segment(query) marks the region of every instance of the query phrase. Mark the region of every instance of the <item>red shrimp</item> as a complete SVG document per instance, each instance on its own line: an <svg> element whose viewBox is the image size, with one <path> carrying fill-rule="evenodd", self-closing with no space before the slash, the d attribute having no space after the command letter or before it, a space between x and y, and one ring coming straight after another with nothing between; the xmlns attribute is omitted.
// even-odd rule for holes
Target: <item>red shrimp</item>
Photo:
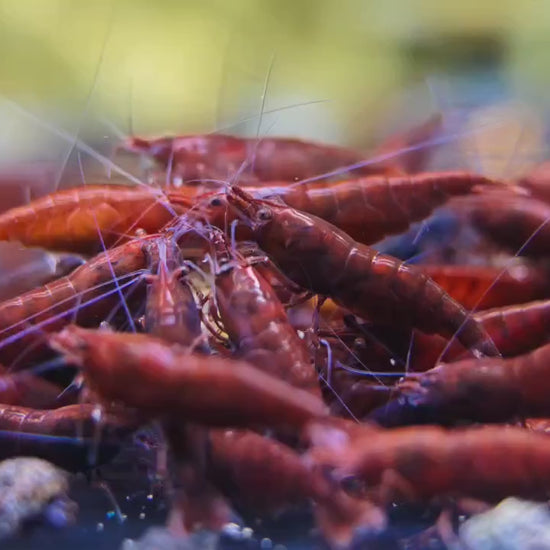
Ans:
<svg viewBox="0 0 550 550"><path fill-rule="evenodd" d="M267 373L284 381L295 387L309 391L320 397L320 387L317 374L306 343L300 339L288 320L286 313L274 290L256 269L234 251L230 250L221 232L212 232L211 241L214 245L216 264L215 291L216 304L224 329L235 346L238 356Z"/></svg>
<svg viewBox="0 0 550 550"><path fill-rule="evenodd" d="M390 401L395 394L394 390L391 386L387 386L370 381L363 376L350 373L345 370L337 370L331 378L330 385L333 395L327 390L325 399L330 400L330 410L333 415L340 416L346 418L350 417L360 419L364 418L373 410L384 405Z"/></svg>
<svg viewBox="0 0 550 550"><path fill-rule="evenodd" d="M375 165L354 166L364 160L365 156L359 153L338 147L285 138L243 138L229 135L214 134L168 137L149 140L133 136L121 144L118 148L126 151L148 155L157 161L174 176L187 180L202 180L207 179L230 180L237 176L240 183L251 183L259 181L295 181L335 171L342 176L350 172L364 175L385 172L387 168Z"/></svg>
<svg viewBox="0 0 550 550"><path fill-rule="evenodd" d="M197 442L207 438L207 431L204 427L186 425L178 418L168 418L161 424L174 461L173 486L169 526L172 531L184 534L198 526L218 531L231 520L231 511L226 501L206 479L203 470L204 461L201 453L196 451ZM157 274L148 276L149 284L145 313L145 329L148 333L161 338L166 342L179 344L195 351L207 351L207 347L201 341L201 319L192 291L187 283L181 276L179 248L173 243L168 241L160 250Z"/></svg>
<svg viewBox="0 0 550 550"><path fill-rule="evenodd" d="M265 426L286 429L298 429L311 419L325 416L327 412L320 399L307 392L296 389L244 362L233 361L216 356L207 357L190 353L148 335L100 332L69 326L58 334L50 335L50 344L77 365L82 366L88 383L103 399L120 401L153 417L169 414L182 415L186 420L212 426Z"/></svg>
<svg viewBox="0 0 550 550"><path fill-rule="evenodd" d="M0 405L0 436L2 440L0 455L1 460L15 456L34 456L43 458L71 471L86 470L110 460L120 449L123 439L138 427L140 422L137 416L129 411L105 411L96 405L88 404L66 406L52 410L39 410L16 406Z"/></svg>
<svg viewBox="0 0 550 550"><path fill-rule="evenodd" d="M208 529L219 531L231 521L232 515L231 507L216 485L209 478L207 470L208 466L209 431L202 427L180 422L179 418L169 418L163 424L175 463L172 477L174 486L171 502L171 510L168 523L171 531L180 532L184 535L197 528Z"/></svg>
<svg viewBox="0 0 550 550"><path fill-rule="evenodd" d="M454 196L467 195L480 186L495 186L500 184L494 180L478 175L465 172L443 172L439 173L420 174L413 176L374 176L331 183L316 182L291 185L247 186L246 191L257 198L270 200L279 199L292 208L303 211L328 221L362 243L373 244L389 235L401 233L409 228L410 224L424 219ZM220 211L219 207L223 205L223 199L216 195L211 201L207 210L210 222L219 226L227 222L227 209ZM212 192L208 191L204 197Z"/></svg>
<svg viewBox="0 0 550 550"><path fill-rule="evenodd" d="M508 250L516 252L521 249L521 255L538 258L550 255L550 205L536 199L512 193L493 193L481 193L475 197L461 198L457 204L466 209L467 214L473 226L483 234L488 236L492 241Z"/></svg>
<svg viewBox="0 0 550 550"><path fill-rule="evenodd" d="M523 265L517 265L504 269L496 267L482 266L428 265L422 265L418 267L429 277L442 287L449 295L468 309L486 309L522 303L537 299L548 297L550 290L546 274L543 270L531 268Z"/></svg>
<svg viewBox="0 0 550 550"><path fill-rule="evenodd" d="M465 346L485 355L498 355L498 351L485 332L474 319L439 287L419 270L392 257L378 253L366 245L359 243L327 222L299 211L270 202L256 200L239 188L232 188L228 194L228 199L252 230L255 239L261 247L287 276L296 283L319 294L331 297L335 302L361 317L375 319L378 324L393 326L412 326L428 333L437 333L447 337L456 335Z"/></svg>
<svg viewBox="0 0 550 550"><path fill-rule="evenodd" d="M176 215L182 214L191 206L191 202L182 192L174 193L173 202L166 196L153 188L106 184L104 185L91 185L57 192L36 200L27 205L11 209L0 216L0 240L16 240L28 246L40 246L45 248L83 253L97 252L102 243L107 246L131 236L139 228L149 232L157 232Z"/></svg>
<svg viewBox="0 0 550 550"><path fill-rule="evenodd" d="M112 310L120 305L122 291L117 292L117 285L114 281L126 276L132 277L130 282L150 265L158 244L167 238L163 235L152 235L141 239L135 239L115 248L98 255L78 268L68 276L56 280L13 299L0 303L0 355L4 364L10 364L21 352L25 351L24 359L29 359L31 349L34 355L42 353L45 340L43 333L57 330L74 320L78 323L87 326L98 326ZM128 286L128 280L120 280L118 288ZM137 302L141 301L141 296L135 295ZM31 328L32 325L38 325L37 329Z"/></svg>
<svg viewBox="0 0 550 550"><path fill-rule="evenodd" d="M469 497L494 502L510 496L547 500L550 487L550 438L515 427L488 427L447 431L443 428L418 426L391 430L375 430L365 427L363 435L356 433L347 439L327 431L325 424L310 427L310 436L316 445L310 452L310 459L315 464L333 469L332 478L348 482L354 480L353 486L378 504L388 506L394 501L424 502L443 497Z"/></svg>
<svg viewBox="0 0 550 550"><path fill-rule="evenodd" d="M211 430L210 435L209 458L208 470L211 477L232 498L256 514L277 511L312 500L316 503L315 514L318 525L327 541L336 548L348 548L359 528L379 532L385 528L385 519L383 513L367 501L362 502L346 495L317 471L310 469L296 452L278 441L261 436L252 432L235 430Z"/></svg>
<svg viewBox="0 0 550 550"><path fill-rule="evenodd" d="M9 373L4 367L0 366L0 403L7 405L16 405L41 409L51 409L74 403L74 397L64 391L57 385L29 372Z"/></svg>
<svg viewBox="0 0 550 550"><path fill-rule="evenodd" d="M425 407L435 410L445 416L487 422L505 421L517 417L527 417L550 416L550 345L548 344L525 355L508 359L495 358L475 359L467 359L453 363L441 364L427 372L411 375L398 385L397 389L406 400L414 406Z"/></svg>
<svg viewBox="0 0 550 550"><path fill-rule="evenodd" d="M413 176L374 176L322 185L317 184L298 184L286 187L246 188L247 192L260 198L280 197L288 206L308 213L323 219L342 229L355 239L366 244L376 243L386 236L400 233L408 229L411 223L425 219L437 208L443 205L453 196L467 195L478 186L499 185L494 180L478 175L465 172L443 172L420 174Z"/></svg>
<svg viewBox="0 0 550 550"><path fill-rule="evenodd" d="M156 275L146 277L149 281L148 293L145 312L145 331L166 341L188 346L199 346L199 341L201 334L201 323L200 314L193 294L188 284L181 276L179 250L173 242L167 241L164 245L158 263L158 271Z"/></svg>
<svg viewBox="0 0 550 550"><path fill-rule="evenodd" d="M487 332L503 357L513 357L533 350L540 346L550 342L550 300L531 302L524 304L491 309L475 314L475 318ZM415 331L410 351L410 367L412 371L425 371L434 367L438 360L448 362L467 357L469 353L459 342L453 341L450 346L445 339L435 335L426 335Z"/></svg>
<svg viewBox="0 0 550 550"><path fill-rule="evenodd" d="M347 333L340 330L330 330L326 331L320 330L318 334L324 344L316 353L316 366L326 384L323 392L325 400L329 405L332 415L362 419L372 410L387 403L395 395L391 385L384 385L388 378L377 376L377 373L402 372L405 363L394 359L394 349L387 346L385 342L369 331L359 332L347 329Z"/></svg>
<svg viewBox="0 0 550 550"><path fill-rule="evenodd" d="M24 248L18 243L0 242L0 271L2 275L0 282L0 300L8 299L67 275L84 263L84 258L73 254L52 253L36 248Z"/></svg>
<svg viewBox="0 0 550 550"><path fill-rule="evenodd" d="M492 309L480 313L475 316L491 336L497 347L504 357L510 357L530 351L550 341L550 300L536 301L524 304Z"/></svg>

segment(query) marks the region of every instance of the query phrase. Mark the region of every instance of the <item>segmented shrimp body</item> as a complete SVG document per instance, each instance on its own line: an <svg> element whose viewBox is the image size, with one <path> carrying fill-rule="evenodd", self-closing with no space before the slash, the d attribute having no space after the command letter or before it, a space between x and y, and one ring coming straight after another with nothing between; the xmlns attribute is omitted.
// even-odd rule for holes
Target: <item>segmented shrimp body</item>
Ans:
<svg viewBox="0 0 550 550"><path fill-rule="evenodd" d="M276 138L250 139L221 134L168 137L150 140L132 136L119 147L124 150L151 156L173 175L187 181L209 179L217 179L233 181L236 177L239 183L262 181L295 181L339 170L341 177L350 171L359 174L371 174L386 170L385 167L367 165L354 166L365 160L364 155L347 149L294 139Z"/></svg>
<svg viewBox="0 0 550 550"><path fill-rule="evenodd" d="M481 232L502 247L515 253L521 250L521 255L536 258L549 256L550 252L550 205L544 202L531 197L519 196L509 193L493 193L479 194L479 197L469 197L461 200L467 209L467 214L472 224Z"/></svg>
<svg viewBox="0 0 550 550"><path fill-rule="evenodd" d="M485 332L474 319L468 316L467 312L435 283L420 271L390 256L384 255L356 241L327 222L293 209L265 201L258 201L239 188L233 188L228 195L228 199L250 226L259 245L275 262L290 279L303 287L325 296L330 296L335 302L361 317L376 319L381 325L412 326L428 333L437 333L447 337L455 336L466 346L486 355L495 355L499 353Z"/></svg>
<svg viewBox="0 0 550 550"><path fill-rule="evenodd" d="M320 388L317 374L306 343L299 338L294 328L290 325L285 311L274 290L259 272L243 258L231 252L221 234L217 233L213 239L216 253L217 271L215 282L216 303L222 323L236 349L238 356L277 378L284 380L295 387L309 391L320 397Z"/></svg>
<svg viewBox="0 0 550 550"><path fill-rule="evenodd" d="M0 303L0 327L2 338L0 345L0 355L4 364L9 364L24 350L26 360L31 350L38 352L45 341L43 333L58 330L73 320L85 326L98 326L124 299L125 294L120 288L126 288L135 281L144 269L149 265L151 250L160 237L156 234L140 239L135 239L98 255L78 268L67 277L63 277L11 300ZM28 328L36 325L36 330Z"/></svg>
<svg viewBox="0 0 550 550"><path fill-rule="evenodd" d="M348 496L319 472L309 468L297 452L275 440L263 437L253 432L235 430L229 431L214 430L210 432L209 465L210 475L238 502L257 513L278 511L311 500L316 503L315 512L318 524L326 539L337 548L346 547L352 540L357 529L363 529L381 530L386 525L383 513L367 501L362 502Z"/></svg>
<svg viewBox="0 0 550 550"><path fill-rule="evenodd" d="M353 436L345 443L319 446L311 451L311 457L314 463L333 469L333 478L344 480L356 479L358 483L363 484L365 493L380 504L389 505L394 501L424 502L436 497L469 497L495 502L507 496L515 496L546 501L550 489L550 439L546 436L515 428L486 427L448 431L441 428L416 426L385 431L364 430L366 434Z"/></svg>
<svg viewBox="0 0 550 550"><path fill-rule="evenodd" d="M134 236L137 229L142 229L148 232L157 232L176 215L183 213L182 204L172 203L157 190L150 188L107 184L105 185L92 185L61 191L36 200L27 205L12 209L0 216L0 240L9 240L18 241L28 246L40 246L55 250L63 250L84 253L97 252L103 242L107 246Z"/></svg>
<svg viewBox="0 0 550 550"><path fill-rule="evenodd" d="M407 377L398 388L411 404L430 407L457 418L465 418L481 421L505 421L515 417L550 416L550 408L548 399L549 391L550 344L527 354L510 359L488 358L482 360L468 359L452 363L442 364L427 372Z"/></svg>
<svg viewBox="0 0 550 550"><path fill-rule="evenodd" d="M421 265L420 269L428 276L438 284L452 297L466 308L480 310L518 304L547 297L550 290L547 275L543 269L530 268L523 265L512 266L506 269L487 266L426 265Z"/></svg>
<svg viewBox="0 0 550 550"><path fill-rule="evenodd" d="M209 426L271 427L297 431L307 421L327 414L322 401L307 392L296 389L244 362L228 360L220 357L194 354L144 334L98 332L71 326L59 333L50 336L50 344L66 355L68 359L83 367L88 383L103 399L119 401L130 407L136 407L152 418L175 413L188 420Z"/></svg>
<svg viewBox="0 0 550 550"><path fill-rule="evenodd" d="M1 459L17 456L35 456L49 460L60 466L73 471L90 469L110 459L119 451L123 439L139 426L139 418L135 414L124 411L106 411L94 404L82 404L63 407L52 410L43 410L7 405L0 405L0 437L2 442L0 453Z"/></svg>
<svg viewBox="0 0 550 550"><path fill-rule="evenodd" d="M39 409L52 409L74 403L75 397L71 396L70 392L66 393L59 386L40 377L30 372L23 371L15 373L9 373L5 367L0 366L0 403L7 405L14 405Z"/></svg>
<svg viewBox="0 0 550 550"><path fill-rule="evenodd" d="M183 280L179 267L179 248L167 238L161 247L163 253L157 258L158 269L156 274L148 277L149 283L145 311L145 331L166 341L188 346L196 344L201 332L201 323L200 314L193 294L187 282Z"/></svg>
<svg viewBox="0 0 550 550"><path fill-rule="evenodd" d="M404 176L386 176L380 175L323 184L317 182L291 185L277 188L263 187L257 188L247 187L246 191L258 198L270 198L279 197L289 206L323 219L338 227L360 242L367 244L376 243L386 236L404 232L413 223L427 218L435 209L444 204L453 196L468 195L477 186L496 186L496 182L485 177L465 172L443 172Z"/></svg>

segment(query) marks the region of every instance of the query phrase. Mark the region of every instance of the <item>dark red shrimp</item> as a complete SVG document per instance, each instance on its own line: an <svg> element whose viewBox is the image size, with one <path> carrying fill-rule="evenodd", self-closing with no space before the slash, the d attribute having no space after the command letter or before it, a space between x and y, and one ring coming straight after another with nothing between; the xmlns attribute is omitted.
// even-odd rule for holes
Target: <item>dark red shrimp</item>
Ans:
<svg viewBox="0 0 550 550"><path fill-rule="evenodd" d="M536 301L524 304L492 309L477 314L476 318L483 326L491 336L503 356L509 357L530 351L550 341L550 300Z"/></svg>
<svg viewBox="0 0 550 550"><path fill-rule="evenodd" d="M148 155L156 160L174 176L187 180L219 179L230 181L237 176L240 183L263 181L295 181L338 170L342 177L351 171L347 167L352 167L366 158L363 154L338 147L285 138L245 138L228 135L213 134L211 135L195 135L149 139L132 137L121 144L118 148L126 151ZM353 173L365 175L386 172L386 167L366 164L353 169Z"/></svg>
<svg viewBox="0 0 550 550"><path fill-rule="evenodd" d="M140 421L136 415L129 411L109 411L91 403L67 406L52 410L40 410L16 406L0 405L0 459L18 456L34 456L43 458L71 471L86 470L109 460L120 450L123 439L139 426Z"/></svg>
<svg viewBox="0 0 550 550"><path fill-rule="evenodd" d="M328 542L338 548L347 548L359 528L381 531L386 525L383 513L367 501L362 502L348 496L319 472L309 468L296 451L277 441L249 431L233 430L211 430L210 438L208 470L211 477L233 499L256 515L275 512L313 500L316 504L315 511L317 523Z"/></svg>
<svg viewBox="0 0 550 550"><path fill-rule="evenodd" d="M68 275L86 261L80 256L72 254L58 253L51 253L39 248L24 248L18 243L0 242L0 271L2 275L0 282L0 301L9 299L59 278Z"/></svg>
<svg viewBox="0 0 550 550"><path fill-rule="evenodd" d="M77 323L87 326L98 326L112 310L120 304L122 298L114 281L120 279L119 288L128 286L128 281L120 278L126 276L135 277L149 265L151 252L157 243L166 237L158 235L152 235L141 239L135 239L115 248L98 255L78 268L68 276L56 280L13 299L0 303L0 355L4 364L9 364L23 351L29 346L34 347L35 353L40 353L44 341L43 330L48 332L58 330L75 319ZM38 329L26 329L32 325L39 325ZM24 358L28 359L30 354L26 353Z"/></svg>
<svg viewBox="0 0 550 550"><path fill-rule="evenodd" d="M135 407L151 417L176 414L188 421L211 426L268 427L297 430L311 419L325 416L327 412L321 400L307 392L294 388L246 363L213 356L196 355L145 334L111 333L82 329L73 325L50 337L50 344L77 365L82 366L88 383L103 399L120 401L131 407Z"/></svg>
<svg viewBox="0 0 550 550"><path fill-rule="evenodd" d="M410 176L373 176L321 185L317 182L310 184L299 184L283 187L265 187L261 188L247 187L247 192L259 198L268 198L278 197L291 207L308 213L323 219L338 227L360 242L367 244L375 243L387 236L404 232L413 223L427 218L435 209L444 204L453 196L467 195L478 186L498 185L495 181L480 175L464 172L442 172L421 174Z"/></svg>
<svg viewBox="0 0 550 550"><path fill-rule="evenodd" d="M373 176L330 183L323 182L299 183L293 185L247 186L246 191L257 198L270 200L279 199L292 208L303 211L323 219L345 231L356 240L366 244L376 243L388 235L397 234L407 230L412 223L425 219L437 208L441 206L454 196L469 195L476 187L500 185L496 181L482 176L465 172L441 172L421 174L410 176ZM227 223L227 218L222 216L214 203L221 203L223 199L219 196L212 199L208 215L212 224ZM212 193L208 191L204 196Z"/></svg>
<svg viewBox="0 0 550 550"><path fill-rule="evenodd" d="M448 431L442 428L417 426L392 430L364 429L364 435L356 434L347 440L327 431L323 424L310 428L311 438L318 444L312 449L310 459L316 464L333 469L333 477L348 482L353 479L353 486L379 504L388 506L394 501L424 502L443 497L468 497L494 502L510 496L547 500L550 489L550 438L515 427L483 427Z"/></svg>
<svg viewBox="0 0 550 550"><path fill-rule="evenodd" d="M27 205L11 209L0 216L0 240L14 240L29 246L39 246L55 250L62 250L83 253L97 252L103 242L107 246L134 234L138 228L150 233L158 231L176 215L184 213L192 204L182 193L176 193L172 204L169 198L158 190L146 187L106 184L104 185L91 185L57 192L34 201Z"/></svg>
<svg viewBox="0 0 550 550"><path fill-rule="evenodd" d="M2 366L0 366L0 403L7 405L15 405L40 409L51 409L74 403L75 396L65 392L57 385L29 372L10 373Z"/></svg>
<svg viewBox="0 0 550 550"><path fill-rule="evenodd" d="M507 193L501 192L488 192L460 199L455 204L464 209L472 224L483 234L489 237L492 241L508 250L517 252L521 249L520 255L532 257L543 257L550 254L550 205L534 198L523 196L511 191Z"/></svg>
<svg viewBox="0 0 550 550"><path fill-rule="evenodd" d="M466 308L479 310L518 304L542 298L548 297L550 290L547 274L543 270L521 265L515 265L506 269L487 266L426 265L422 265L418 267L428 276L438 284L452 297Z"/></svg>
<svg viewBox="0 0 550 550"><path fill-rule="evenodd" d="M508 359L495 358L475 359L467 359L452 363L441 364L427 372L411 375L398 385L397 389L406 400L414 406L428 407L450 417L489 422L505 421L519 417L527 417L550 416L550 346L548 344L525 355Z"/></svg>
<svg viewBox="0 0 550 550"><path fill-rule="evenodd" d="M188 346L198 346L201 334L201 322L199 310L195 302L195 298L187 282L182 279L182 273L180 267L182 261L179 248L172 242L167 240L161 248L161 253L158 259L158 269L157 274L145 277L149 280L148 292L145 310L145 331L166 341Z"/></svg>
<svg viewBox="0 0 550 550"><path fill-rule="evenodd" d="M373 410L384 405L392 399L395 395L394 389L390 386L386 386L377 382L360 375L351 373L345 370L338 370L331 375L330 390L325 392L327 401L329 402L331 413L337 416L360 419L364 418Z"/></svg>
<svg viewBox="0 0 550 550"><path fill-rule="evenodd" d="M550 341L550 300L530 302L523 304L491 309L475 314L474 318L480 323L487 332L503 357L513 357L533 350ZM415 331L410 349L410 370L415 371L425 371L434 367L438 361L448 362L467 357L469 352L459 342L454 341L450 344L444 339L435 335L426 335Z"/></svg>
<svg viewBox="0 0 550 550"><path fill-rule="evenodd" d="M305 342L299 338L294 328L290 325L285 310L272 287L253 266L248 264L247 260L228 247L223 234L213 231L211 236L216 260L215 297L218 312L224 327L231 341L236 347L237 355L267 373L288 383L293 386L310 392L320 397L320 387L317 374L308 348Z"/></svg>
<svg viewBox="0 0 550 550"><path fill-rule="evenodd" d="M468 316L467 312L438 286L419 270L392 257L378 253L366 245L359 243L327 222L299 211L267 201L256 200L239 188L232 188L226 197L239 212L254 234L255 240L289 278L303 287L321 295L330 296L335 302L361 317L374 319L381 325L415 327L427 333L436 333L448 337L455 336L466 346L486 355L499 355L491 340L476 321Z"/></svg>

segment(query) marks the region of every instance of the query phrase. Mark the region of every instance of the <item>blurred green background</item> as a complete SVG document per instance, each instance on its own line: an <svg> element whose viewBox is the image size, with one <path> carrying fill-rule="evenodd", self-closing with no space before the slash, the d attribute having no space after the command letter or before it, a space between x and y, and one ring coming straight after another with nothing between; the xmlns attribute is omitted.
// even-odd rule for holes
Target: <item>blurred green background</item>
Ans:
<svg viewBox="0 0 550 550"><path fill-rule="evenodd" d="M252 134L293 135L346 144L368 146L387 127L397 126L402 116L416 119L468 97L462 83L475 82L477 96L492 101L506 93L535 102L544 101L549 53L546 42L550 25L550 3L541 1L463 0L459 2L366 0L0 0L0 93L35 112L58 111L72 114L72 131L91 120L111 123L123 133L208 132L216 130ZM4 117L4 132L18 117ZM13 139L13 131L4 136L4 142ZM258 114L265 111L260 128Z"/></svg>

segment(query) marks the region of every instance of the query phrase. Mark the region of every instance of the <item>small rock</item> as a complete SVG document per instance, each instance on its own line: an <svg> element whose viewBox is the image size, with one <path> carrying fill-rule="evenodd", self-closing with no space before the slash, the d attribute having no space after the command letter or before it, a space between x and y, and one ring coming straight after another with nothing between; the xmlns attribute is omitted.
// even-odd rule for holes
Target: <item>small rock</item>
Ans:
<svg viewBox="0 0 550 550"><path fill-rule="evenodd" d="M0 462L0 539L14 535L26 520L42 516L51 523L57 526L64 526L73 521L76 515L77 507L66 495L69 485L67 474L48 462L40 459L19 457Z"/></svg>
<svg viewBox="0 0 550 550"><path fill-rule="evenodd" d="M169 530L163 527L154 527L147 530L141 539L137 540L127 539L123 542L120 550L217 550L219 536L211 531L200 531L189 536L182 537L173 535Z"/></svg>
<svg viewBox="0 0 550 550"><path fill-rule="evenodd" d="M493 509L470 518L459 527L459 539L471 550L515 550L520 548L524 550L550 550L550 512L547 505L508 497Z"/></svg>

